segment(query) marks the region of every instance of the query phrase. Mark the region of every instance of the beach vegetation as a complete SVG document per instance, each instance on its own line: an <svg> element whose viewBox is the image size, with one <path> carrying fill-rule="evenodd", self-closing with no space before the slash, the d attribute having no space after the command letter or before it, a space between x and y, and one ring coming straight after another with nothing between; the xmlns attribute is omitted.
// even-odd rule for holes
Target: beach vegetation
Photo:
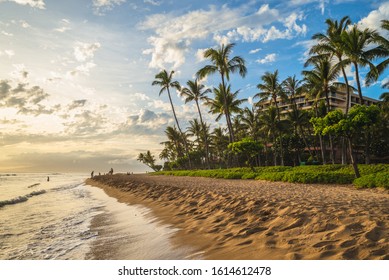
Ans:
<svg viewBox="0 0 389 280"><path fill-rule="evenodd" d="M354 180L354 185L358 188L370 188L381 187L387 189L389 189L389 172L378 172L380 173L376 173L363 176Z"/></svg>
<svg viewBox="0 0 389 280"><path fill-rule="evenodd" d="M165 132L166 141L162 142L163 147L159 157L163 162L163 169L165 174L235 179L253 179L305 183L320 183L351 184L354 180L375 173L388 172L386 165L389 160L389 93L383 91L378 102L364 97L362 83L368 86L377 81L387 68L389 55L388 40L384 33L352 24L350 17L346 16L339 20L329 19L325 21L325 32L312 35L313 42L300 79L295 74L282 79L282 73L276 69L266 72L260 76L252 97L244 96L241 90L234 88L230 78L235 73L244 78L247 73L245 61L240 55L232 56L235 44L228 44L206 49L203 54L206 65L194 72L196 79L188 81L183 89L173 78L174 72L163 70L155 76L153 84L160 87L160 95L165 92L169 99L175 123L166 127ZM175 88L187 104L191 101L197 112L194 118L178 121L170 90ZM350 66L355 76L355 88L351 86L346 71ZM388 20L383 20L381 30L388 30ZM204 77L216 76L208 86ZM389 83L385 79L381 82L383 89L389 88ZM179 125L186 123L185 130Z"/></svg>
<svg viewBox="0 0 389 280"><path fill-rule="evenodd" d="M389 164L385 164L369 165L361 164L360 167L361 178L356 179L352 165L344 165L338 164L336 165L298 166L297 167L283 166L260 167L250 168L247 167L243 168L220 169L208 170L193 170L161 171L152 174L157 175L186 176L226 179L249 179L288 182L292 183L315 184L354 184L357 188L368 187L378 187L389 188Z"/></svg>
<svg viewBox="0 0 389 280"><path fill-rule="evenodd" d="M151 168L155 171L159 171L162 169L162 165L157 165L155 164L156 160L154 155L152 155L150 151L145 152L147 153L140 153L137 158L137 160L143 163Z"/></svg>

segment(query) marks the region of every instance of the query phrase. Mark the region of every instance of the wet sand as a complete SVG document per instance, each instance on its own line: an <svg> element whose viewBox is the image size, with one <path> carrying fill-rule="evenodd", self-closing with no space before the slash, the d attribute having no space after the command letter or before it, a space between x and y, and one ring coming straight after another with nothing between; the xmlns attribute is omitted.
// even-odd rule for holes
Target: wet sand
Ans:
<svg viewBox="0 0 389 280"><path fill-rule="evenodd" d="M389 259L389 192L382 190L357 190L353 186L293 184L289 183L251 180L232 180L189 177L138 175L117 175L112 176L100 176L87 180L87 184L102 187L107 194L116 198L121 202L146 206L152 209L153 214L163 221L179 229L173 236L173 240L177 246L191 245L206 259L345 259Z"/></svg>

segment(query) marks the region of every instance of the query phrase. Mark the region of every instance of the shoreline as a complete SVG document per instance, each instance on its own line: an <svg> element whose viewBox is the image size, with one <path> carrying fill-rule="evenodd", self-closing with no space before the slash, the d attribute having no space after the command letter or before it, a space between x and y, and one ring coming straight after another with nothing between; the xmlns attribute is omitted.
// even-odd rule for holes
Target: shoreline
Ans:
<svg viewBox="0 0 389 280"><path fill-rule="evenodd" d="M148 207L163 222L180 229L173 235L172 240L177 246L189 245L202 252L205 259L317 259L389 259L389 193L376 190L357 190L350 186L322 185L309 185L249 180L235 180L186 177L117 174L113 176L98 176L93 179L87 179L86 184L102 188L108 195L116 198L119 202Z"/></svg>

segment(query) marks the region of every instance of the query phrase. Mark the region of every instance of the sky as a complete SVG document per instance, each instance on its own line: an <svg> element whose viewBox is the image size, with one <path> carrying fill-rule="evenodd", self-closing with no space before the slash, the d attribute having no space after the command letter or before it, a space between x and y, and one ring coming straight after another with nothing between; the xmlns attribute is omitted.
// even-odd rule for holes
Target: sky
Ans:
<svg viewBox="0 0 389 280"><path fill-rule="evenodd" d="M151 85L155 75L163 69L176 71L174 78L184 86L207 61L201 55L206 48L216 48L222 44L235 43L232 56L239 55L245 59L248 72L245 78L235 75L231 77L232 90L239 90L239 97L249 99L248 106L257 92L256 86L265 72L279 70L281 80L294 75L299 78L315 33L325 33L327 17L338 21L347 14L355 24L379 30L381 19L389 19L389 1L316 0L266 1L169 0L0 0L0 172L102 172L106 172L112 167L115 172L141 172L149 169L136 160L139 153L149 150L157 157L163 147L160 143L166 140L164 133L166 126L175 124L167 94L158 95L160 89ZM172 91L172 97L181 127L186 128L190 119L198 116L194 103L185 103L176 91ZM388 69L372 87L362 89L364 95L376 98L383 92L381 84L389 79ZM204 119L215 127L225 124L222 120L219 124L203 105ZM207 87L218 86L218 76L211 76L204 81ZM347 75L355 86L354 68L347 68ZM365 75L367 70L362 68L361 75Z"/></svg>

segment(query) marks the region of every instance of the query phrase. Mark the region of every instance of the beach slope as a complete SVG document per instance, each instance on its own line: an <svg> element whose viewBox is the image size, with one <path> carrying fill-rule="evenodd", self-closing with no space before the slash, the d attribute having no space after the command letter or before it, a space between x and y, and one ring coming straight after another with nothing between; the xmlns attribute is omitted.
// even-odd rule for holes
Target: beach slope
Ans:
<svg viewBox="0 0 389 280"><path fill-rule="evenodd" d="M121 202L132 204L141 204L151 208L154 214L163 221L181 229L173 236L177 246L185 244L195 246L206 259L367 259L389 259L389 192L381 190L357 190L351 186L294 184L281 182L272 182L253 180L233 180L192 177L155 176L145 174L139 175L116 175L99 176L87 180L87 184L103 188L108 195L115 197Z"/></svg>

